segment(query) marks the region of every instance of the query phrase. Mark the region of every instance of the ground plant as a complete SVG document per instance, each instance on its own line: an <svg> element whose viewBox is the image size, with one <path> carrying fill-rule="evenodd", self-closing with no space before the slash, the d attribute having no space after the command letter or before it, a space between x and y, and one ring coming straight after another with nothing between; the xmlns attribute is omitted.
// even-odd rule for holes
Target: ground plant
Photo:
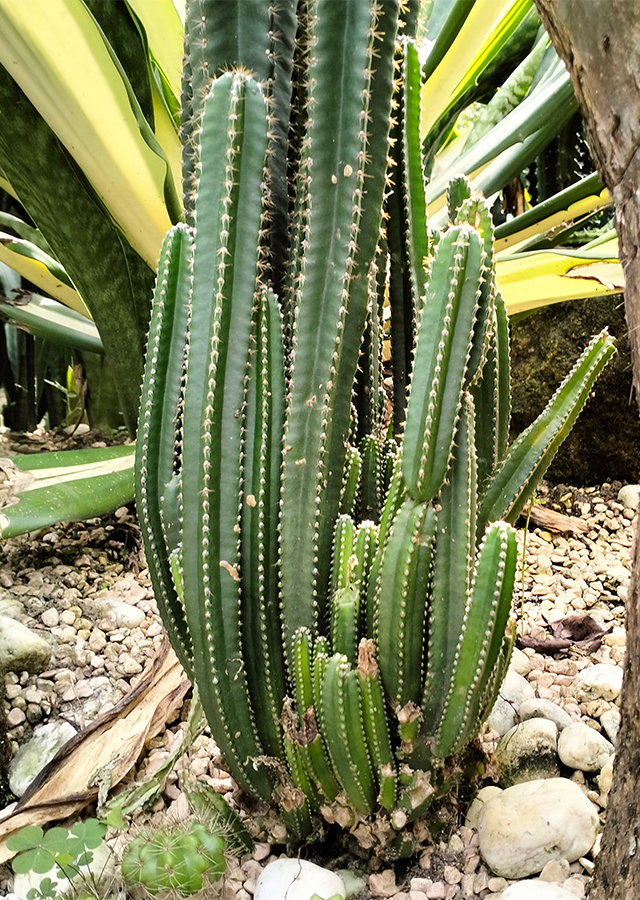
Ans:
<svg viewBox="0 0 640 900"><path fill-rule="evenodd" d="M60 827L54 827L45 831L39 826L29 825L9 837L7 844L8 849L17 853L12 862L12 868L16 874L32 873L43 876L38 887L30 888L27 894L28 900L52 900L70 890L75 894L93 897L103 897L105 893L100 874L90 868L95 851L102 843L108 827L94 818L75 824L70 830Z"/></svg>
<svg viewBox="0 0 640 900"><path fill-rule="evenodd" d="M238 22L230 20L225 2L187 3L187 56L182 125L186 221L171 228L163 245L151 318L136 452L136 500L156 599L174 647L198 690L211 730L231 774L248 794L279 807L293 840L312 835L319 817L349 827L364 843L390 857L412 853L411 824L450 786L465 751L497 696L514 638L511 608L517 553L513 526L614 350L606 331L593 339L539 418L510 444L508 315L496 281L493 226L488 203L461 177L449 186L446 226L429 237L417 105L421 72L405 7L393 1L344 5L322 0L297 7L238 4ZM391 352L404 354L406 372L394 371L392 398L382 391L381 363L386 307L398 323ZM226 57L242 50L242 68Z"/></svg>

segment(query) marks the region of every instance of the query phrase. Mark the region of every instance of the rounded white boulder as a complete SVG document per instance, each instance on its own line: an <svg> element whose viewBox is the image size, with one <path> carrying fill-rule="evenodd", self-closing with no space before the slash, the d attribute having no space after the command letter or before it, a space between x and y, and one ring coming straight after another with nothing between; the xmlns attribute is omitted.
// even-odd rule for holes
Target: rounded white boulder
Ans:
<svg viewBox="0 0 640 900"><path fill-rule="evenodd" d="M559 737L557 749L559 757L564 764L572 768L587 772L600 771L614 751L613 745L601 734L582 722L574 722L562 731Z"/></svg>
<svg viewBox="0 0 640 900"><path fill-rule="evenodd" d="M573 688L578 702L588 702L593 700L602 699L609 701L615 700L621 694L623 675L621 666L598 663L598 664L584 668L575 676Z"/></svg>
<svg viewBox="0 0 640 900"><path fill-rule="evenodd" d="M255 887L254 900L308 900L316 894L324 900L328 900L336 895L346 898L345 884L337 874L305 860L291 859L280 859L268 864L259 877Z"/></svg>
<svg viewBox="0 0 640 900"><path fill-rule="evenodd" d="M549 860L565 858L572 863L589 852L598 833L598 816L595 808L576 783L564 778L548 778L515 785L492 797L483 805L478 818L479 851L490 869L497 875L510 879L521 879L540 872Z"/></svg>

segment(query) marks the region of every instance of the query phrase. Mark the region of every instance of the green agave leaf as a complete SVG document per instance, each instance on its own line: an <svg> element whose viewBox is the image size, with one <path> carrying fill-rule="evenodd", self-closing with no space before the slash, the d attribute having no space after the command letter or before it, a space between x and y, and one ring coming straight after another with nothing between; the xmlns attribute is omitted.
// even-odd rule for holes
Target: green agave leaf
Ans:
<svg viewBox="0 0 640 900"><path fill-rule="evenodd" d="M145 0L126 0L128 6L135 14L144 28L149 48L155 63L163 73L176 99L180 99L185 15L184 4L170 0L154 0L153 4Z"/></svg>
<svg viewBox="0 0 640 900"><path fill-rule="evenodd" d="M173 169L179 173L179 142L174 130L173 147L161 148L140 110L130 85L102 32L85 4L53 0L45 4L30 0L16 4L8 0L0 0L0 60L74 158L127 236L131 244L151 266L155 266L162 238L170 224L165 200L172 195L178 208L173 176L166 160L165 151L174 157Z"/></svg>
<svg viewBox="0 0 640 900"><path fill-rule="evenodd" d="M54 300L33 293L27 305L21 305L0 301L0 310L13 322L25 328L30 334L51 342L76 349L104 355L105 351L96 326L81 315Z"/></svg>
<svg viewBox="0 0 640 900"><path fill-rule="evenodd" d="M516 145L522 145L529 141L528 152L533 143L531 138L536 137L535 146L543 139L547 142L556 134L561 124L559 117L560 111L568 118L578 108L569 74L565 72L553 79L543 83L469 149L459 156L429 184L428 193L431 224L439 226L447 222L444 207L448 183L454 175L462 171L468 173L477 189L489 196L494 191L486 189L476 176L490 162L495 160L504 151L515 147L519 150L518 160L523 150ZM496 179L495 170L492 170L494 182ZM438 207L444 210L437 216ZM484 180L487 181L487 173L483 172ZM503 179L500 188L507 182Z"/></svg>
<svg viewBox="0 0 640 900"><path fill-rule="evenodd" d="M72 309L76 310L89 319L90 314L63 266L50 254L44 251L37 243L0 231L0 260L28 280L59 300ZM14 224L9 226L15 230Z"/></svg>
<svg viewBox="0 0 640 900"><path fill-rule="evenodd" d="M451 30L450 45L446 53L442 53L439 64L423 85L421 100L421 138L425 140L432 127L441 117L475 82L482 71L514 32L531 8L531 0L493 0L490 4L476 3L459 28ZM457 3L451 14L462 15Z"/></svg>
<svg viewBox="0 0 640 900"><path fill-rule="evenodd" d="M0 161L20 196L20 200L47 240L85 301L99 330L112 366L123 413L131 434L135 432L153 279L153 271L123 238L122 234L102 208L100 200L61 145L59 140L4 68L0 65Z"/></svg>
<svg viewBox="0 0 640 900"><path fill-rule="evenodd" d="M37 530L61 521L75 521L108 513L133 500L134 492L133 470L135 445L91 449L12 457L0 462L9 483L14 485L13 505L5 505L0 514L0 536L6 538Z"/></svg>

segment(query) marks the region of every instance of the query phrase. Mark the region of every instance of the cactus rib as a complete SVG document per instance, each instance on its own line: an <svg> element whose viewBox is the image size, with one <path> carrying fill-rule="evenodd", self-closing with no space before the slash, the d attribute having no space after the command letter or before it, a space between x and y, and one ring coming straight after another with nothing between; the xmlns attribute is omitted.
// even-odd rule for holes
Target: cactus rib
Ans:
<svg viewBox="0 0 640 900"><path fill-rule="evenodd" d="M349 800L358 812L366 816L374 809L376 786L364 730L362 702L359 677L356 671L350 667L345 657L335 653L327 661L322 684L322 729L335 772Z"/></svg>
<svg viewBox="0 0 640 900"><path fill-rule="evenodd" d="M238 532L241 485L242 418L253 308L255 303L259 237L262 226L262 190L268 123L266 105L258 84L242 73L229 73L214 81L204 106L195 211L192 299L184 397L182 469L182 546L185 608L193 642L194 668L201 692L202 704L216 740L235 779L265 800L271 796L271 780L266 770L254 767L254 760L263 756L250 703L242 648Z"/></svg>
<svg viewBox="0 0 640 900"><path fill-rule="evenodd" d="M394 807L397 788L397 773L391 745L386 714L386 706L380 682L378 667L373 654L374 645L372 640L363 639L359 644L357 669L360 679L365 733L373 768L378 777L380 787L378 801L383 808L390 810Z"/></svg>
<svg viewBox="0 0 640 900"><path fill-rule="evenodd" d="M415 500L428 501L435 496L443 484L452 449L455 427L459 412L474 328L485 255L479 233L467 224L450 227L440 240L433 265L427 297L421 315L407 413L402 456L402 471L407 491Z"/></svg>
<svg viewBox="0 0 640 900"><path fill-rule="evenodd" d="M184 668L191 675L192 646L182 606L172 580L165 524L169 525L160 502L173 475L176 433L175 420L182 384L189 290L191 241L187 227L179 223L169 231L164 241L159 262L157 283L153 302L141 403L139 431L136 453L136 501L154 595L173 645Z"/></svg>
<svg viewBox="0 0 640 900"><path fill-rule="evenodd" d="M495 522L488 528L479 551L473 586L454 660L453 675L435 741L435 754L445 758L468 741L470 726L476 724L478 710L498 657L510 612L517 552L514 529L505 522Z"/></svg>
<svg viewBox="0 0 640 900"><path fill-rule="evenodd" d="M285 684L277 587L277 528L284 405L284 379L280 314L275 297L271 291L262 294L254 312L252 354L245 387L245 413L243 419L243 498L241 518L241 545L243 650L250 692L255 701L256 725L266 752L275 757L280 755L282 748L280 717Z"/></svg>
<svg viewBox="0 0 640 900"><path fill-rule="evenodd" d="M446 698L441 686L450 684L453 673L454 658L468 603L475 555L476 521L476 469L474 439L474 411L472 398L467 393L456 434L456 443L447 481L441 491L437 516L437 539L430 596L427 663L421 707L422 711L422 733L433 734L438 726Z"/></svg>
<svg viewBox="0 0 640 900"><path fill-rule="evenodd" d="M325 616L328 576L323 560L328 558L334 520L338 509L350 410L350 396L367 309L369 278L380 222L384 167L370 167L369 160L381 161L372 151L372 144L387 140L392 78L390 59L384 52L379 60L372 61L380 33L385 35L397 20L397 5L389 3L381 5L389 10L380 29L376 17L378 7L367 3L337 4L329 0L319 0L314 4L313 45L309 74L309 126L303 144L302 167L313 148L313 178L306 183L308 216L306 239L307 246L294 325L290 396L286 424L282 495L281 540L282 603L286 654L290 654L293 634L301 624L316 633ZM376 111L378 105L386 109L386 122ZM300 522L314 522L312 529L298 527ZM332 82L334 91L320 90ZM337 70L342 73L337 83L333 77Z"/></svg>
<svg viewBox="0 0 640 900"><path fill-rule="evenodd" d="M431 572L433 545L436 529L436 514L432 505L407 499L395 517L389 538L384 548L378 572L375 590L374 637L378 651L378 662L383 685L397 708L419 701L422 682L422 664L428 585Z"/></svg>

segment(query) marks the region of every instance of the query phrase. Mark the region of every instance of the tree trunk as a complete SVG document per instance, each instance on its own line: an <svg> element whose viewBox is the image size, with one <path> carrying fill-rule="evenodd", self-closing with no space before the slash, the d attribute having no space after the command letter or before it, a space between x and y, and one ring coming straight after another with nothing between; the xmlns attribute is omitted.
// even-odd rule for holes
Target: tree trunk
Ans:
<svg viewBox="0 0 640 900"><path fill-rule="evenodd" d="M611 193L615 206L620 258L625 272L625 306L633 363L633 380L636 398L640 401L640 178L640 9L630 0L535 0L538 10L556 49L568 67L582 112L586 120L590 147L600 174ZM610 796L602 844L589 896L590 900L629 900L640 897L640 700L640 541L635 540L632 575L626 607L627 649L622 697L622 720L618 737L613 786Z"/></svg>

